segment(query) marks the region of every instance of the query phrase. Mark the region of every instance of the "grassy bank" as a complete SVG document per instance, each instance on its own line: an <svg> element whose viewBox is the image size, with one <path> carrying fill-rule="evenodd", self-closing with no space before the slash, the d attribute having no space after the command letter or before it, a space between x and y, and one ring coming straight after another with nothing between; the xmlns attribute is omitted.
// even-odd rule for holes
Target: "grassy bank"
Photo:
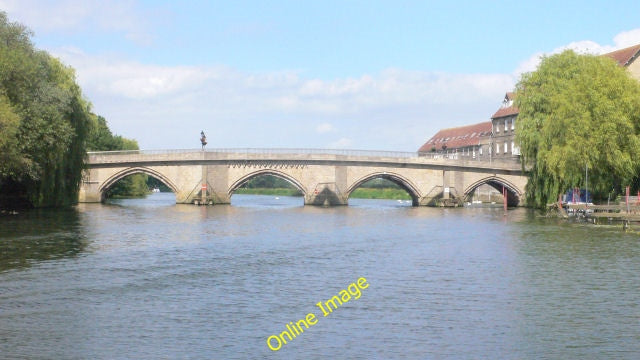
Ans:
<svg viewBox="0 0 640 360"><path fill-rule="evenodd" d="M352 198L375 199L393 199L410 200L411 198L407 192L401 189L385 188L361 188L363 187L355 189L350 196Z"/></svg>
<svg viewBox="0 0 640 360"><path fill-rule="evenodd" d="M410 196L402 189L383 188L358 188L353 191L350 197L353 198L376 199L394 199L411 200ZM235 191L236 194L272 195L279 196L303 196L297 189L277 188L240 188Z"/></svg>
<svg viewBox="0 0 640 360"><path fill-rule="evenodd" d="M148 193L143 195L112 195L106 198L109 199L119 200L122 199L143 199L147 197L147 196L151 194L151 192Z"/></svg>
<svg viewBox="0 0 640 360"><path fill-rule="evenodd" d="M265 195L288 196L302 196L302 194L299 190L290 188L238 188L235 192L235 194L242 194Z"/></svg>

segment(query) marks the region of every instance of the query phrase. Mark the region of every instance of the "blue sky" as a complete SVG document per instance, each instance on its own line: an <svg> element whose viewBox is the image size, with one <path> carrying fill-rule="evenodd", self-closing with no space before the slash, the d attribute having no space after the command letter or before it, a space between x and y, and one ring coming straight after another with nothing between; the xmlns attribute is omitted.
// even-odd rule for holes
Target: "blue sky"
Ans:
<svg viewBox="0 0 640 360"><path fill-rule="evenodd" d="M21 22L35 31L34 43L76 69L78 81L96 113L103 115L117 134L137 139L142 149L197 148L200 129L206 131L212 147L279 147L346 148L414 151L438 129L486 121L500 104L505 91L510 91L523 71L534 70L538 56L570 48L597 54L640 43L639 1L598 2L430 1L332 1L314 2L292 1L74 1L0 0L0 7L12 20Z"/></svg>

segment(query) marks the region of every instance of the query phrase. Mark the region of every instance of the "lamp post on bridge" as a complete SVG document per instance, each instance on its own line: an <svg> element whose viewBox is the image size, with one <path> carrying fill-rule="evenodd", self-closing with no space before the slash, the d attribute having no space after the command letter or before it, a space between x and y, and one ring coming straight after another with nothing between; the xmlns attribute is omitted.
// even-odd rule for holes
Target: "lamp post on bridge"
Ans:
<svg viewBox="0 0 640 360"><path fill-rule="evenodd" d="M204 149L207 144L205 133L202 131L201 130L201 135L200 139L201 143L203 152L204 150Z"/></svg>
<svg viewBox="0 0 640 360"><path fill-rule="evenodd" d="M207 197L208 171L208 167L205 163L202 166L202 176L201 199L201 203L204 205L208 204ZM204 160L205 154L205 146L207 145L206 136L203 130L200 135L201 135L200 139L202 147L202 155Z"/></svg>

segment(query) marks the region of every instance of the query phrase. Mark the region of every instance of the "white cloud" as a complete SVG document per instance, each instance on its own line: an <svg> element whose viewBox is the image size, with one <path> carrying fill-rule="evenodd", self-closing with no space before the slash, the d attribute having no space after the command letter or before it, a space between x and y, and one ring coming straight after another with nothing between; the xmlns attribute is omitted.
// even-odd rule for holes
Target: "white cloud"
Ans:
<svg viewBox="0 0 640 360"><path fill-rule="evenodd" d="M623 32L615 36L613 40L615 45L613 46L618 49L636 45L640 43L640 28L627 31Z"/></svg>
<svg viewBox="0 0 640 360"><path fill-rule="evenodd" d="M533 71L536 69L540 62L541 57L545 55L551 55L560 53L568 49L574 50L575 52L580 53L596 54L597 55L606 53L632 46L640 43L640 28L639 28L617 34L613 39L613 44L609 45L602 45L590 40L576 41L563 46L558 47L549 52L538 52L519 64L513 74L519 77L521 73Z"/></svg>
<svg viewBox="0 0 640 360"><path fill-rule="evenodd" d="M330 132L335 131L335 127L332 124L328 123L324 122L326 123L322 123L317 126L316 127L316 132L320 134L322 134Z"/></svg>
<svg viewBox="0 0 640 360"><path fill-rule="evenodd" d="M88 55L77 49L57 49L53 54L76 69L78 81L87 97L93 102L95 112L106 117L116 133L138 139L142 148L162 148L193 147L193 132L206 129L211 147L326 147L326 137L309 136L326 134L340 130L341 138L328 145L332 147L351 147L355 138L359 148L390 150L414 150L440 128L484 121L496 110L505 92L513 87L515 78L507 74L452 74L388 69L379 73L333 80L305 79L297 71L286 71L250 74L222 66L166 66L152 65L110 57Z"/></svg>
<svg viewBox="0 0 640 360"><path fill-rule="evenodd" d="M410 71L392 68L373 74L329 80L306 78L296 71L247 73L225 66L162 66L124 60L114 57L88 55L76 49L60 49L52 53L76 69L78 80L88 98L92 101L96 112L105 116L117 133L138 139L142 148L174 148L193 147L200 129L205 129L213 147L353 147L371 149L413 151L440 128L470 124L488 120L498 107L505 92L512 90L521 71L536 69L539 54L527 60L512 74L458 74L439 72ZM590 41L579 41L554 49L553 54L569 48L582 52L602 53L626 46L636 38L638 31L629 31L615 37L612 45L603 45ZM327 143L327 134L334 134L340 128L338 140Z"/></svg>
<svg viewBox="0 0 640 360"><path fill-rule="evenodd" d="M329 80L305 78L303 73L289 70L255 73L242 72L231 66L166 66L137 62L114 55L89 55L77 48L48 50L76 69L78 81L97 113L105 116L116 133L138 139L142 148L177 148L198 146L198 136L201 129L207 132L210 147L353 147L371 149L411 151L416 149L439 129L487 121L499 106L505 92L512 90L521 73L535 69L543 52L537 53L522 62L511 73L483 74L465 74L407 70L391 68L379 72ZM123 37L140 45L149 45L153 40L153 29L160 29L150 21L172 18L148 13L160 11L161 7L153 9L134 0L0 0L0 8L7 12L11 20L27 24L38 33L96 34L112 33L118 41ZM610 44L602 45L592 41L577 41L552 50L546 54L558 53L567 48L598 54L640 43L640 29L634 29L617 34ZM272 25L246 23L227 29L230 37L269 31ZM330 137L338 139L328 144Z"/></svg>
<svg viewBox="0 0 640 360"><path fill-rule="evenodd" d="M10 19L27 25L38 33L56 32L92 32L98 30L123 33L127 39L141 45L149 45L152 41L152 37L148 29L148 20L152 17L141 13L134 0L112 0L108 1L94 0L0 0L0 8L9 14Z"/></svg>

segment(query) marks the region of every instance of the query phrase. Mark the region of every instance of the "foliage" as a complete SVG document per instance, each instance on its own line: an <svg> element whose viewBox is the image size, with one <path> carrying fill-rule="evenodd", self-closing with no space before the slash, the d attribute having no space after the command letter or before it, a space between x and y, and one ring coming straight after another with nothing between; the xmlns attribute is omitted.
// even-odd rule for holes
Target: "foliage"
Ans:
<svg viewBox="0 0 640 360"><path fill-rule="evenodd" d="M62 206L74 203L77 197L85 153L85 140L90 126L88 105L83 99L80 89L76 83L74 71L46 53L35 49L30 40L31 32L22 25L9 22L5 13L0 11L0 130L0 146L2 161L0 168L0 193L15 191L23 192L30 203L36 206Z"/></svg>
<svg viewBox="0 0 640 360"><path fill-rule="evenodd" d="M235 193L240 194L280 195L281 196L302 196L301 192L286 180L270 175L262 175L251 179L241 186ZM410 196L406 191L396 184L386 179L378 178L367 181L361 185L351 193L350 197L355 198L380 199L398 199L411 200Z"/></svg>
<svg viewBox="0 0 640 360"><path fill-rule="evenodd" d="M157 188L162 192L172 192L171 188L170 188L162 182L159 180L151 176L149 176L146 182L148 190L149 189Z"/></svg>
<svg viewBox="0 0 640 360"><path fill-rule="evenodd" d="M263 195L286 196L302 196L302 192L295 188L239 188L233 193L238 194L248 194Z"/></svg>
<svg viewBox="0 0 640 360"><path fill-rule="evenodd" d="M108 189L106 193L106 197L143 197L149 194L149 188L147 184L148 175L140 173L138 174L134 174L127 176L120 180L109 189Z"/></svg>
<svg viewBox="0 0 640 360"><path fill-rule="evenodd" d="M350 194L350 198L378 199L410 200L412 199L409 194L405 190L398 188L374 188L358 187Z"/></svg>
<svg viewBox="0 0 640 360"><path fill-rule="evenodd" d="M6 202L9 207L19 203L34 206L66 206L76 202L87 150L134 150L139 148L135 141L118 136L114 136L108 128L105 119L90 112L90 104L83 99L81 91L75 80L74 71L43 51L36 50L31 42L32 33L23 25L9 22L5 13L0 11L0 207ZM118 190L131 189L131 193L138 194L146 187L147 175L136 175L118 186Z"/></svg>
<svg viewBox="0 0 640 360"><path fill-rule="evenodd" d="M114 135L109 128L104 117L92 114L91 119L91 126L87 142L87 151L106 151L129 150L138 150L139 146L135 140L125 138L118 135ZM142 197L149 194L148 175L144 174L133 174L123 178L106 191L105 197Z"/></svg>
<svg viewBox="0 0 640 360"><path fill-rule="evenodd" d="M530 174L527 189L527 204L540 208L553 201L568 188L585 186L585 165L589 169L589 188L597 197L606 199L612 188L619 192L624 185L631 183L638 173L640 148L640 83L631 77L627 71L608 58L589 55L580 55L568 50L563 53L543 58L537 70L530 73L523 74L516 88L516 105L519 109L515 140L520 144L523 164Z"/></svg>
<svg viewBox="0 0 640 360"><path fill-rule="evenodd" d="M388 188L393 189L402 189L400 186L393 182L387 179L381 178L377 178L373 179L363 183L360 187L361 188L371 188L384 189Z"/></svg>
<svg viewBox="0 0 640 360"><path fill-rule="evenodd" d="M125 138L119 135L113 135L107 124L106 119L100 115L91 114L91 129L87 141L87 151L105 151L128 150L139 150L138 143L134 140Z"/></svg>
<svg viewBox="0 0 640 360"><path fill-rule="evenodd" d="M5 96L0 95L0 178L8 177L14 175L18 176L17 172L28 167L28 160L19 153L18 149L18 140L16 136L20 123L20 118L16 113L9 101Z"/></svg>
<svg viewBox="0 0 640 360"><path fill-rule="evenodd" d="M292 189L296 187L286 180L272 175L260 175L262 176L257 176L251 179L242 185L241 188L247 188L251 189L256 188L269 188Z"/></svg>

